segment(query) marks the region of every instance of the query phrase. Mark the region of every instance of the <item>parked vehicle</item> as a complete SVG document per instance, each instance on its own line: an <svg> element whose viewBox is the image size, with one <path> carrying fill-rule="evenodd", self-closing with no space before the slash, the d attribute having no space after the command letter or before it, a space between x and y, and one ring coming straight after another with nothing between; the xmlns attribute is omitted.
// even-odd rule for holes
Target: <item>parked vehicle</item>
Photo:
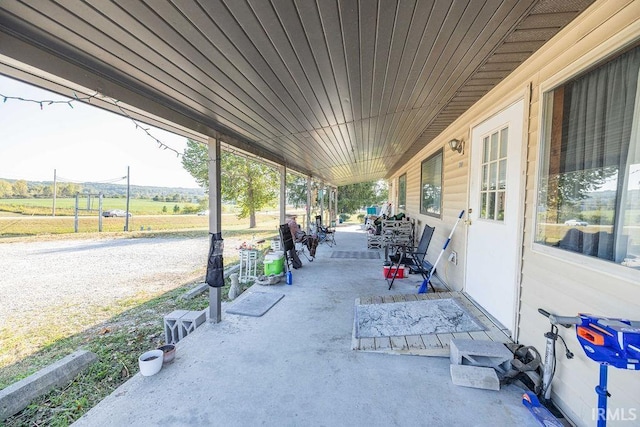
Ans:
<svg viewBox="0 0 640 427"><path fill-rule="evenodd" d="M104 217L124 217L128 214L125 210L117 209L111 209L113 210L108 210L103 212L102 215ZM130 217L133 215L129 212L128 215Z"/></svg>
<svg viewBox="0 0 640 427"><path fill-rule="evenodd" d="M570 226L588 226L588 223L585 221L580 220L576 219L571 219L566 221L565 220L564 224Z"/></svg>
<svg viewBox="0 0 640 427"><path fill-rule="evenodd" d="M200 211L196 214L199 216L208 216L210 211L208 210L202 210L204 211Z"/></svg>

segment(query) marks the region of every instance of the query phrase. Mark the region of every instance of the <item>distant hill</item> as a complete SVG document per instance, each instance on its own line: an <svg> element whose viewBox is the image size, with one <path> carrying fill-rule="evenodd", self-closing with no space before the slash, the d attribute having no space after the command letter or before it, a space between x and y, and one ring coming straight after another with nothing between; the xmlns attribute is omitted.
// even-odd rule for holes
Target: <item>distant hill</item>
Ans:
<svg viewBox="0 0 640 427"><path fill-rule="evenodd" d="M57 182L58 195L63 197L73 195L77 192L82 193L91 193L96 194L101 193L106 197L125 197L127 190L126 184L103 183L95 183L91 182L79 183ZM173 197L177 195L179 199L201 198L206 195L204 189L200 188L166 187L144 186L130 185L130 194L132 198L137 198L152 199L156 197L164 198ZM28 189L28 197L51 197L53 186L53 181L26 181ZM3 181L13 184L19 180L0 178L0 182ZM13 194L13 197L18 197L18 194Z"/></svg>

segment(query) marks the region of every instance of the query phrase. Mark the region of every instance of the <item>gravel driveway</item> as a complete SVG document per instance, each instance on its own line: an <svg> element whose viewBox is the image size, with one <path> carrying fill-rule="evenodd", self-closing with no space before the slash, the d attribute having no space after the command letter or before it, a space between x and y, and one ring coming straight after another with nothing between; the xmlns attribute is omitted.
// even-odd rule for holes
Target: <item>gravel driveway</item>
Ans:
<svg viewBox="0 0 640 427"><path fill-rule="evenodd" d="M208 239L203 237L190 239L162 238L67 240L0 244L0 324L0 328L11 318L29 318L45 311L54 310L58 307L79 304L108 305L110 301L127 297L146 291L154 293L175 288L181 278L192 275L206 267L208 251Z"/></svg>
<svg viewBox="0 0 640 427"><path fill-rule="evenodd" d="M67 310L76 306L80 310L107 306L114 301L146 293L159 294L183 284L185 280L205 272L208 250L208 237L196 238L156 238L61 240L34 242L0 243L0 329L10 325L17 327L46 321L47 313L61 309Z"/></svg>

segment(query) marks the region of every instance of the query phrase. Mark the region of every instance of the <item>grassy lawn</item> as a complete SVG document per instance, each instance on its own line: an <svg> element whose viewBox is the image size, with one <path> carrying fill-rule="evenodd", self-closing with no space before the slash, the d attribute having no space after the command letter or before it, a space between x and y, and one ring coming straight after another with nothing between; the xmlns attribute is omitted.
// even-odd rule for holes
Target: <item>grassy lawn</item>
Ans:
<svg viewBox="0 0 640 427"><path fill-rule="evenodd" d="M121 312L107 321L68 337L60 339L28 357L0 370L0 389L64 357L80 348L96 353L99 360L67 385L33 401L26 409L0 423L9 426L35 426L39 425L56 426L68 426L132 376L138 372L137 356L143 352L155 348L164 343L162 313L168 313L176 309L193 310L202 310L208 306L208 292L190 300L184 300L177 298L193 283L188 283L169 292L151 299L146 294L121 302L112 309ZM227 295L228 288L222 294Z"/></svg>

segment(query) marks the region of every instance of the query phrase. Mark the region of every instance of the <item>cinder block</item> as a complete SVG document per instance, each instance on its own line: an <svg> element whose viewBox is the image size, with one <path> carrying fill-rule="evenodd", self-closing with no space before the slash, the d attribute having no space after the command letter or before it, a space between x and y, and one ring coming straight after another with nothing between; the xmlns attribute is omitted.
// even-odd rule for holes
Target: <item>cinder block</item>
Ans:
<svg viewBox="0 0 640 427"><path fill-rule="evenodd" d="M467 365L462 365L452 364L450 367L450 371L453 384L460 386L492 390L500 390L500 383L496 371L492 368Z"/></svg>
<svg viewBox="0 0 640 427"><path fill-rule="evenodd" d="M180 324L179 319L190 311L184 310L176 310L164 316L164 318L165 344L173 344L177 343L180 339Z"/></svg>
<svg viewBox="0 0 640 427"><path fill-rule="evenodd" d="M189 311L184 314L179 320L179 338L181 339L185 337L192 332L199 326L206 321L206 310L201 311Z"/></svg>
<svg viewBox="0 0 640 427"><path fill-rule="evenodd" d="M467 365L496 368L502 370L508 369L513 356L512 352L502 343L486 340L452 339L450 343L450 360L452 365Z"/></svg>

